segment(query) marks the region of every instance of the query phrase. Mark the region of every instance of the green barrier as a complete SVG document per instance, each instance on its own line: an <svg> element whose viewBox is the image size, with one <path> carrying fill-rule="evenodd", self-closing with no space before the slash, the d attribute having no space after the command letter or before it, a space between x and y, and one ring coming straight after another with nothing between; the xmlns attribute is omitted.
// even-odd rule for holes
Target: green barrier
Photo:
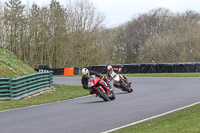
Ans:
<svg viewBox="0 0 200 133"><path fill-rule="evenodd" d="M0 78L0 100L10 100L10 86L9 88L10 84L9 83L10 79L8 78Z"/></svg>
<svg viewBox="0 0 200 133"><path fill-rule="evenodd" d="M32 95L41 91L43 91L53 87L53 72L40 72L42 73L37 73L21 77L12 79L4 78L0 78L0 100L17 100Z"/></svg>

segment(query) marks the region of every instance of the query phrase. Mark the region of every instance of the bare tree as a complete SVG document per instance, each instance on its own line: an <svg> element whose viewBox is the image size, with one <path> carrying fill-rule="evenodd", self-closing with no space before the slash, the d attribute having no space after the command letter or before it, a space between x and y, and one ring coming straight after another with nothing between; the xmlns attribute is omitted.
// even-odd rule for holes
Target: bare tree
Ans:
<svg viewBox="0 0 200 133"><path fill-rule="evenodd" d="M171 23L171 27L167 30L166 30L159 34L157 34L147 40L144 45L140 47L140 50L138 58L138 62L150 62L148 63L155 62L157 63L162 62L170 62L168 63L175 62L194 62L199 60L200 56L200 47L199 43L200 35L198 21L199 15L195 14L191 15L191 11L188 17L188 12L185 13L180 15L179 15L175 17L175 16L172 17L170 23ZM189 16L194 16L192 17Z"/></svg>
<svg viewBox="0 0 200 133"><path fill-rule="evenodd" d="M66 53L70 58L67 59L66 63L68 63L74 66L81 68L88 65L93 63L95 61L94 59L91 63L90 58L96 56L100 58L100 56L98 56L102 53L96 52L97 47L96 46L101 42L97 42L99 29L100 29L103 24L104 18L104 16L100 13L96 11L92 3L87 0L82 0L80 1L76 1L75 3L71 3L67 5L67 19L66 23L69 42L67 46ZM98 58L95 59L98 60Z"/></svg>
<svg viewBox="0 0 200 133"><path fill-rule="evenodd" d="M0 46L4 46L5 45L4 40L4 33L3 30L4 32L3 23L3 13L4 15L3 10L3 6L1 2L0 3L0 32L1 30L0 35Z"/></svg>
<svg viewBox="0 0 200 133"><path fill-rule="evenodd" d="M24 16L24 4L23 6L20 0L11 0L8 2L6 2L6 4L4 12L4 25L6 28L7 33L6 34L8 39L6 39L7 41L7 45L9 49L10 50L18 56L20 56L20 52L16 52L19 50L20 50L21 45L23 36Z"/></svg>
<svg viewBox="0 0 200 133"><path fill-rule="evenodd" d="M124 59L125 60L124 63L132 63L136 62L138 54L138 51L140 47L141 44L142 46L145 42L147 40L155 34L159 34L160 33L167 28L165 23L168 19L170 15L170 14L169 10L168 10L160 8L159 9L153 10L148 13L141 14L137 17L135 19L134 17L132 21L128 22L123 26L123 30L121 34L122 35L123 34L121 41L122 46L124 46L123 48L124 52L126 55Z"/></svg>

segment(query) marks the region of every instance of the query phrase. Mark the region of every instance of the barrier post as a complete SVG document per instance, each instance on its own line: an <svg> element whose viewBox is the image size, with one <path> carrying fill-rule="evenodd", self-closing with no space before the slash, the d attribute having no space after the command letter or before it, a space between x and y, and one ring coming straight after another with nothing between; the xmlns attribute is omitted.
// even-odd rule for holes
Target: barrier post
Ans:
<svg viewBox="0 0 200 133"><path fill-rule="evenodd" d="M13 97L13 94L14 96L13 91L13 79L10 79L10 84L9 82L10 86L9 84L10 94L10 98L12 101Z"/></svg>
<svg viewBox="0 0 200 133"><path fill-rule="evenodd" d="M53 71L50 71L49 74L49 84L50 86L48 87L53 88Z"/></svg>

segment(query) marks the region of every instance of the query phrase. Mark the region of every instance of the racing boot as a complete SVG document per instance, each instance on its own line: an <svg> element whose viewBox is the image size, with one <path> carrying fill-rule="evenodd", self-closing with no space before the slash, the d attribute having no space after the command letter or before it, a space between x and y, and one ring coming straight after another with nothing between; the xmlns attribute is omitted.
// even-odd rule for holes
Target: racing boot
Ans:
<svg viewBox="0 0 200 133"><path fill-rule="evenodd" d="M109 96L110 90L107 86L107 83L106 85L105 81L102 80L99 82L102 87L103 87L106 92L106 95Z"/></svg>
<svg viewBox="0 0 200 133"><path fill-rule="evenodd" d="M129 82L127 78L125 78L127 84L132 84L132 82Z"/></svg>
<svg viewBox="0 0 200 133"><path fill-rule="evenodd" d="M88 90L90 91L90 95L93 95L94 93L92 89Z"/></svg>

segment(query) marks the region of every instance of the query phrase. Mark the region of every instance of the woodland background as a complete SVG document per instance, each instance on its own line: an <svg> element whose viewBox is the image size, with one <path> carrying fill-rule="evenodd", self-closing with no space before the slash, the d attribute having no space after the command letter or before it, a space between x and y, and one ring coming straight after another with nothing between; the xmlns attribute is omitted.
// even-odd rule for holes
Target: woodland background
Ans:
<svg viewBox="0 0 200 133"><path fill-rule="evenodd" d="M4 3L0 3L0 45L8 49L16 55L20 59L29 64L31 67L36 68L41 64L46 64L53 68L74 67L82 68L91 65L120 64L145 63L167 63L200 62L200 13L189 10L183 13L174 13L167 9L160 8L152 10L146 13L140 14L135 14L131 21L125 22L124 24L111 28L106 27L104 14L98 11L89 0L82 0L70 1L64 6L55 0L51 1L50 5L42 7L34 4L30 7L23 5L20 0L10 0Z"/></svg>

